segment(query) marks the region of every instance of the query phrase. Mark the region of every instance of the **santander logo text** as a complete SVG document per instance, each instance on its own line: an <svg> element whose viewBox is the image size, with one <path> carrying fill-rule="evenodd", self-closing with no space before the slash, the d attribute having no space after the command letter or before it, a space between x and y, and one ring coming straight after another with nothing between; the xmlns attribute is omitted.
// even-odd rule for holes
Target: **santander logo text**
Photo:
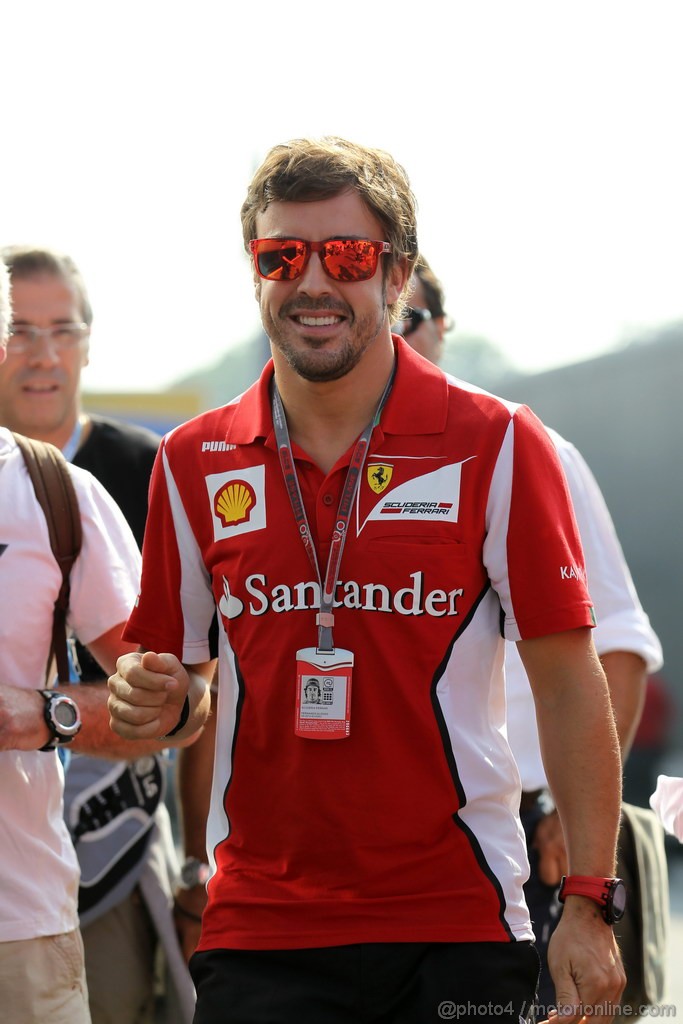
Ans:
<svg viewBox="0 0 683 1024"><path fill-rule="evenodd" d="M416 571L408 576L406 585L393 590L385 584L363 583L351 580L337 582L334 606L366 611L413 616L429 615L434 617L455 616L459 614L458 601L463 595L463 588L425 590L424 572ZM250 574L244 581L244 595L239 598L224 576L223 581L224 595L219 604L220 611L228 619L236 618L244 612L259 617L269 611L277 613L314 610L320 608L320 585L315 581L307 581L290 586L286 584L270 584L266 574Z"/></svg>

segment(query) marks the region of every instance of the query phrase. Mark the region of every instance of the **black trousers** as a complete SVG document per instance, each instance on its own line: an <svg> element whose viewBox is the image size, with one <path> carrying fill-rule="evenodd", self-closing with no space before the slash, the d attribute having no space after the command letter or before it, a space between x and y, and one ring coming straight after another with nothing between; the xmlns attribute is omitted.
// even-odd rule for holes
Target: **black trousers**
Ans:
<svg viewBox="0 0 683 1024"><path fill-rule="evenodd" d="M529 1018L534 1002L540 962L534 946L528 942L478 943L378 943L308 949L256 951L221 949L194 954L189 967L198 993L194 1024L428 1024L469 1019L481 1024L519 1024Z"/></svg>

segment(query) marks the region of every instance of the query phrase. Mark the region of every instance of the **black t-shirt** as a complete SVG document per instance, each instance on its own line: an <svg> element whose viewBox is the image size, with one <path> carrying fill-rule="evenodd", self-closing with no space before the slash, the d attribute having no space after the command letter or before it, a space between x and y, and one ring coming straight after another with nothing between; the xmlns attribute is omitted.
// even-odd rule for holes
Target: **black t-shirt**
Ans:
<svg viewBox="0 0 683 1024"><path fill-rule="evenodd" d="M89 471L105 488L120 507L140 547L142 543L148 508L148 494L151 471L161 438L148 429L92 414L90 434L72 459L74 464ZM77 643L77 653L83 682L102 679L102 670L86 649Z"/></svg>
<svg viewBox="0 0 683 1024"><path fill-rule="evenodd" d="M87 470L105 487L121 509L141 548L147 514L149 481L154 460L161 440L160 436L148 429L92 414L90 434L72 459L74 464Z"/></svg>

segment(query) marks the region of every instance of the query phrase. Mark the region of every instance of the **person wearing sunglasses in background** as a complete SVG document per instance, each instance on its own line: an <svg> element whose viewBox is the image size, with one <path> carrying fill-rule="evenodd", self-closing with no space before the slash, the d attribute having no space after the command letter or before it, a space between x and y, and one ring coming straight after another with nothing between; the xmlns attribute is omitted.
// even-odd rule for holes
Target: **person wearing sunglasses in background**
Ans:
<svg viewBox="0 0 683 1024"><path fill-rule="evenodd" d="M566 476L584 552L587 580L597 620L593 635L596 650L606 674L623 761L627 758L643 705L648 674L658 671L663 664L662 647L641 604L604 498L592 473L577 448L552 429L548 429ZM505 642L505 665L508 737L522 779L521 816L527 840L531 876L524 886L542 965L538 997L539 1012L543 1017L557 1001L547 962L548 944L563 911L558 898L560 884L568 869L566 848L559 817L549 792L540 747L533 694L515 643ZM416 266L409 300L420 316L402 320L397 326L408 344L435 364L441 360L445 318L444 288L422 255ZM628 902L624 918L615 925L624 960L627 982L622 1002L634 1008L655 997L642 991L642 938L638 939L636 887L631 883L634 898ZM635 871L628 827L620 832L618 873L633 884Z"/></svg>
<svg viewBox="0 0 683 1024"><path fill-rule="evenodd" d="M442 286L424 257L420 255L414 269L408 305L401 320L394 326L394 330L403 336L413 349L433 363L438 364L442 359L445 333L450 329L444 306L444 295Z"/></svg>
<svg viewBox="0 0 683 1024"><path fill-rule="evenodd" d="M531 1014L539 963L522 889L527 857L518 817L519 779L505 736L501 629L518 643L541 710L547 765L571 842L571 871L611 894L619 803L619 760L606 683L591 641L592 609L583 580L582 554L559 463L542 426L530 411L450 380L390 331L399 318L417 256L415 202L404 169L384 152L332 137L275 146L256 171L241 212L245 247L253 259L255 293L273 356L257 382L240 397L167 435L154 468L140 597L124 634L142 649L121 659L109 682L112 725L124 738L190 735L207 719L213 673L207 632L216 608L220 627L215 761L207 839L212 871L199 945L190 965L197 991L196 1024L321 1021L327 1024L405 1024L460 1015L517 1023ZM571 1022L599 1003L608 1021L624 982L619 956L604 907L569 884L565 915L553 939L553 973ZM330 700L306 705L305 684L320 678Z"/></svg>

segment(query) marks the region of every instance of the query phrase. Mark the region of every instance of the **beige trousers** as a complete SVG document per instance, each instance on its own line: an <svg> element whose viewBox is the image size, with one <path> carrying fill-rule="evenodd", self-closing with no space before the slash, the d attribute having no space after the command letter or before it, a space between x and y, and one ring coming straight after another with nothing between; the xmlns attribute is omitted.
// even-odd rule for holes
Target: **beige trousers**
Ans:
<svg viewBox="0 0 683 1024"><path fill-rule="evenodd" d="M0 1017L9 1024L70 1024L91 1024L84 967L83 945L80 932L77 930L69 933L26 940L0 943Z"/></svg>
<svg viewBox="0 0 683 1024"><path fill-rule="evenodd" d="M154 1008L155 966L157 938L146 907L137 888L130 896L95 920L82 928L92 1024L149 1024L153 1019Z"/></svg>

